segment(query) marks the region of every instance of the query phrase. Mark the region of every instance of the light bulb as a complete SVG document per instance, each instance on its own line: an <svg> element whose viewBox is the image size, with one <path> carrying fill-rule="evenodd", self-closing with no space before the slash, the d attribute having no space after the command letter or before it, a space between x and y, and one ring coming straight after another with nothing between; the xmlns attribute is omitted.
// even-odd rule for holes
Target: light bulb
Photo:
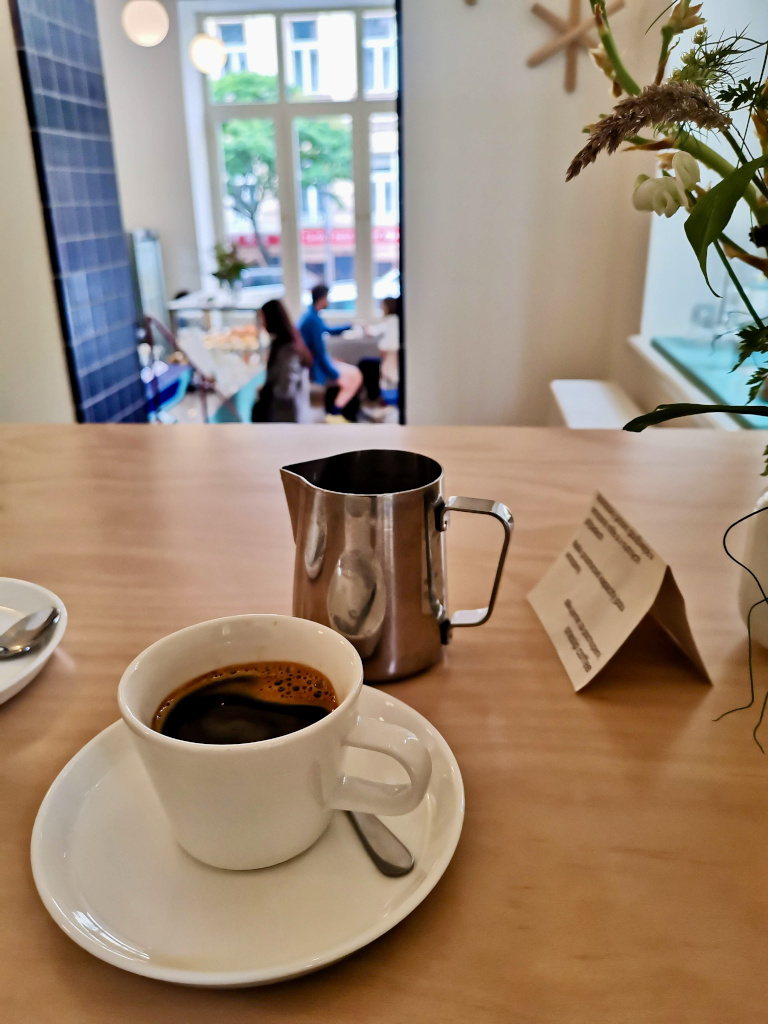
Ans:
<svg viewBox="0 0 768 1024"><path fill-rule="evenodd" d="M198 34L193 39L190 46L190 57L195 67L203 74L214 74L222 69L227 59L226 50L223 43L220 39L204 34Z"/></svg>
<svg viewBox="0 0 768 1024"><path fill-rule="evenodd" d="M130 0L123 9L121 19L122 26L129 39L136 44L145 47L150 47L160 44L167 34L169 29L169 15L159 0Z"/></svg>

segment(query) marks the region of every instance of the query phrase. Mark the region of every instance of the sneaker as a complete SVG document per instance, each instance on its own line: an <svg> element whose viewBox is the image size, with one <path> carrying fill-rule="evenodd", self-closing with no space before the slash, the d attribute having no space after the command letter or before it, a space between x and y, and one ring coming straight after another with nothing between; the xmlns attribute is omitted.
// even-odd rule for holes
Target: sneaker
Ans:
<svg viewBox="0 0 768 1024"><path fill-rule="evenodd" d="M347 424L350 422L343 415L339 414L327 413L324 419L324 423L329 424Z"/></svg>
<svg viewBox="0 0 768 1024"><path fill-rule="evenodd" d="M375 406L373 407L364 407L361 412L368 420L374 423L382 423L386 422L397 423L398 415L397 409L390 406Z"/></svg>

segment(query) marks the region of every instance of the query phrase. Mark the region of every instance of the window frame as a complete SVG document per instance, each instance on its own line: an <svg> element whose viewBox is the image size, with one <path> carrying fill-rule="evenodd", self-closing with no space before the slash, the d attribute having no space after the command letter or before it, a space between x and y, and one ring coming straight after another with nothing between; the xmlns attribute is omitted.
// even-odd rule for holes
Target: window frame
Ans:
<svg viewBox="0 0 768 1024"><path fill-rule="evenodd" d="M399 175L396 161L390 159L388 167L372 168L371 173L372 211L372 218L378 221L379 226L393 226L399 223L397 216Z"/></svg>
<svg viewBox="0 0 768 1024"><path fill-rule="evenodd" d="M393 5L391 12L391 32L386 36L373 37L363 40L364 57L367 50L371 55L374 85L370 91L374 97L397 96L398 68L397 39L397 25L396 12ZM391 11L379 10L369 10L364 13L362 21L385 15L389 16ZM365 65L361 69L363 91L366 91L365 74ZM385 68L385 51L390 55L389 69ZM379 91L375 87L379 78L383 87ZM392 88L387 88L387 69L389 79L392 84Z"/></svg>
<svg viewBox="0 0 768 1024"><path fill-rule="evenodd" d="M224 214L224 168L218 132L222 124L235 119L267 119L274 123L281 220L281 257L286 304L295 317L302 310L299 228L301 209L301 185L296 175L293 129L294 120L301 117L316 118L346 115L351 116L357 296L357 304L352 320L370 321L378 315L373 296L374 281L370 151L370 116L377 113L397 114L397 90L391 98L365 98L363 78L363 14L382 8L380 4L320 4L315 7L271 6L233 12L229 9L196 13L198 31L204 31L203 23L207 18L245 20L250 15L270 15L275 17L279 98L276 102L246 103L213 103L206 76L200 75L203 89L211 205L215 237L218 241L227 242ZM286 20L341 10L354 13L358 89L356 98L347 101L289 100L286 94ZM326 317L332 322L350 320L349 312L329 310Z"/></svg>
<svg viewBox="0 0 768 1024"><path fill-rule="evenodd" d="M278 26L278 45L287 45L293 63L301 66L301 84L294 68L293 76L297 86L306 97L319 95L319 60L320 44L316 18L309 15L300 19L288 15L289 27L300 20L308 22L315 21L315 37L310 39L296 39L292 29L286 33L284 23L282 29L285 34L284 38L280 40L280 26ZM288 83L287 77L282 84L286 90ZM304 88L309 81L310 89Z"/></svg>
<svg viewBox="0 0 768 1024"><path fill-rule="evenodd" d="M222 24L235 25L240 25L243 30L243 39L241 43L229 43L224 40L220 30L221 25L218 26L219 30L216 36L221 40L226 52L226 64L216 76L218 78L229 72L228 65L232 57L242 55L242 61L243 67L238 70L249 70L247 56L247 42L245 36L245 24L242 16L238 17L233 17L225 22L222 18Z"/></svg>

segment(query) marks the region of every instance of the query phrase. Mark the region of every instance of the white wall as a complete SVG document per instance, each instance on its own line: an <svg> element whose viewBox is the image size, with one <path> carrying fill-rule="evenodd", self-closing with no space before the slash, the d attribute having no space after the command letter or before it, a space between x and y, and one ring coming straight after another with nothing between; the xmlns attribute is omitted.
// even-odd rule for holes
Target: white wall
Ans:
<svg viewBox="0 0 768 1024"><path fill-rule="evenodd" d="M555 377L610 377L615 347L638 328L649 221L630 206L633 178L650 167L646 155L603 157L567 186L563 178L571 158L584 143L581 128L612 106L607 80L581 55L578 90L570 96L563 91L564 56L560 54L534 70L526 67L527 56L552 37L551 29L530 13L530 4L505 0L480 0L473 8L458 0L403 0L405 251L408 422L416 423L545 423L548 409L547 381ZM649 44L643 32L658 12L659 3L635 2L614 18L614 28L627 58ZM649 50L637 73L650 77L655 52Z"/></svg>
<svg viewBox="0 0 768 1024"><path fill-rule="evenodd" d="M169 0L165 5L170 18L170 30L161 44L150 48L137 46L127 38L119 22L124 0L95 0L124 224L126 230L153 229L159 233L163 255L167 290L170 298L182 289L192 291L200 286L200 276L192 201L179 50L176 5Z"/></svg>
<svg viewBox="0 0 768 1024"><path fill-rule="evenodd" d="M3 99L0 128L0 273L0 422L70 422L75 419L53 285L50 261L46 242L28 123L21 85L8 5L0 3L0 95Z"/></svg>

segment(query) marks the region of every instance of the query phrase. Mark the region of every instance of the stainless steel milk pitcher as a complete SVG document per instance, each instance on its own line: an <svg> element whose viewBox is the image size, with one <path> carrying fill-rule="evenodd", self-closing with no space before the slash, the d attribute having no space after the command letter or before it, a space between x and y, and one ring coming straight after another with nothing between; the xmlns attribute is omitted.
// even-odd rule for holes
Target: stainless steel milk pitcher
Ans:
<svg viewBox="0 0 768 1024"><path fill-rule="evenodd" d="M394 680L421 671L438 660L454 626L476 626L486 622L492 612L513 527L513 515L504 504L492 500L461 497L443 498L443 468L433 459L406 451L372 449L350 452L281 468L296 546L292 613L330 626L349 640L360 653L368 682ZM451 510L495 516L504 527L503 543L488 607L447 613L444 535Z"/></svg>

